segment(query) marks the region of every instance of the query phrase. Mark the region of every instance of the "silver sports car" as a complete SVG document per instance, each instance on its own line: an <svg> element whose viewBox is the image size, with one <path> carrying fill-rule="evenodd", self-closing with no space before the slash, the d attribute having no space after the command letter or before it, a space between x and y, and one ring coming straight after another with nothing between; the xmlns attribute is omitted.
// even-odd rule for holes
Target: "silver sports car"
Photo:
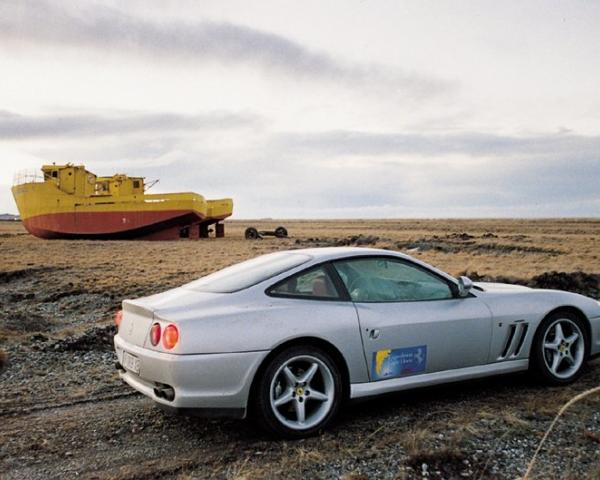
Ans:
<svg viewBox="0 0 600 480"><path fill-rule="evenodd" d="M407 255L383 250L359 248L322 248L278 252L261 256L222 270L175 289L144 298L124 301L118 333L114 339L121 379L166 409L178 412L244 417L251 413L268 431L291 439L314 434L331 422L343 401L417 387L530 369L542 381L556 385L575 381L588 357L600 353L600 302L577 294L495 283L472 283L466 276L458 279Z"/></svg>

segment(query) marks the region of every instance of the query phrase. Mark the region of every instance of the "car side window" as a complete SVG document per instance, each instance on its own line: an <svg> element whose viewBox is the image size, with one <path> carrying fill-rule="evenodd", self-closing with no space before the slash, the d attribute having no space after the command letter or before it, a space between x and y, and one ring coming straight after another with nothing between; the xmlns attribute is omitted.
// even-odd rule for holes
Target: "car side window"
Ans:
<svg viewBox="0 0 600 480"><path fill-rule="evenodd" d="M334 262L334 266L346 287L353 302L400 302L438 300L454 298L448 283L434 274L409 263L386 257L376 257L374 258L365 258L351 259Z"/></svg>
<svg viewBox="0 0 600 480"><path fill-rule="evenodd" d="M332 280L324 267L320 266L291 277L277 284L270 289L268 293L275 296L326 299L339 299L340 296Z"/></svg>

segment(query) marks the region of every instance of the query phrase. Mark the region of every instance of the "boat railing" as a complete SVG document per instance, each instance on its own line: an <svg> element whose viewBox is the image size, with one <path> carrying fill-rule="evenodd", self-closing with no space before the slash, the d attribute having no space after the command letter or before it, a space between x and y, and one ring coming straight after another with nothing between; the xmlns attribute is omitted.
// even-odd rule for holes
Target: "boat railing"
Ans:
<svg viewBox="0 0 600 480"><path fill-rule="evenodd" d="M20 170L13 175L13 186L20 185L28 183L40 183L44 182L44 178L42 174L37 170Z"/></svg>

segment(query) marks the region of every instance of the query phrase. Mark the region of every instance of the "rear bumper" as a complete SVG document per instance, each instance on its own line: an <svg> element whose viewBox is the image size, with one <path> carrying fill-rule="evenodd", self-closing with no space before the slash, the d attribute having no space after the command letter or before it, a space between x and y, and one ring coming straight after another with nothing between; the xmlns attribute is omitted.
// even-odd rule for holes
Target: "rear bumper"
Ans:
<svg viewBox="0 0 600 480"><path fill-rule="evenodd" d="M204 414L201 410L206 410L205 414L212 415L244 417L251 384L255 373L269 351L211 354L177 355L154 351L128 343L117 334L114 338L115 348L119 363L123 366L123 352L125 351L137 357L140 362L140 370L137 374L126 369L119 372L121 379L138 391L149 397L163 408L172 412ZM154 390L157 384L167 385L173 388L175 395L172 401L157 396Z"/></svg>

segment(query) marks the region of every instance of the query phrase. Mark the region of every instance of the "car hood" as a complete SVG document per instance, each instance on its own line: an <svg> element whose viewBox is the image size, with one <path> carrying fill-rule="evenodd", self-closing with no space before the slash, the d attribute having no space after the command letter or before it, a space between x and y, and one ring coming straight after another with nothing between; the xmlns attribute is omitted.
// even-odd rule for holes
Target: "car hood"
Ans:
<svg viewBox="0 0 600 480"><path fill-rule="evenodd" d="M518 285L501 283L485 282L474 282L474 286L481 288L484 292L495 293L513 293L521 291L529 291L532 289L526 286Z"/></svg>

